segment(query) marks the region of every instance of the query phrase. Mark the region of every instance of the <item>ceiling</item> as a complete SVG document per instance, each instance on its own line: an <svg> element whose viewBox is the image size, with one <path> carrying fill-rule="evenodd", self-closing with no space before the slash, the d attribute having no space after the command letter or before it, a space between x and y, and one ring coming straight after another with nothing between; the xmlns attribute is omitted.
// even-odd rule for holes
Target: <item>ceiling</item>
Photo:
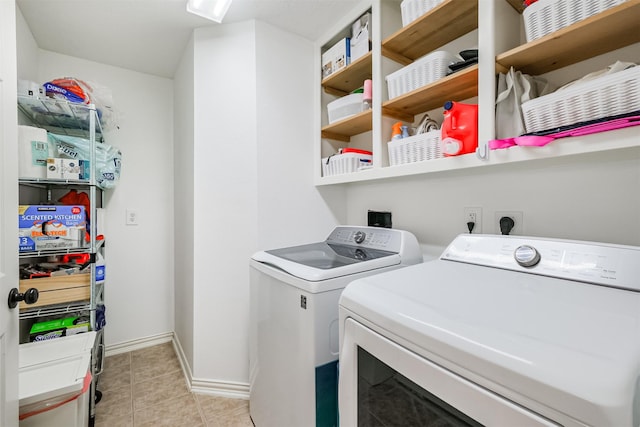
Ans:
<svg viewBox="0 0 640 427"><path fill-rule="evenodd" d="M216 23L186 12L186 0L16 0L17 5L24 17L39 47L46 50L158 76L172 78L191 34L194 28L228 24L254 19L260 20L313 41L322 36L331 23L357 4L361 0L234 0L222 24Z"/></svg>

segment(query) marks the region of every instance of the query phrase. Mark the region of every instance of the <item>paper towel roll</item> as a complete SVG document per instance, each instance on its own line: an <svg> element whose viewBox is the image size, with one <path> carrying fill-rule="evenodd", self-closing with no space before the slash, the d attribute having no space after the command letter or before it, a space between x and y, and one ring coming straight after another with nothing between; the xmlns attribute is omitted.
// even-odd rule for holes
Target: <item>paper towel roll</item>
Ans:
<svg viewBox="0 0 640 427"><path fill-rule="evenodd" d="M19 146L19 178L46 178L46 161L48 157L53 157L49 147L46 130L39 128L28 126L19 126L19 132L18 136Z"/></svg>

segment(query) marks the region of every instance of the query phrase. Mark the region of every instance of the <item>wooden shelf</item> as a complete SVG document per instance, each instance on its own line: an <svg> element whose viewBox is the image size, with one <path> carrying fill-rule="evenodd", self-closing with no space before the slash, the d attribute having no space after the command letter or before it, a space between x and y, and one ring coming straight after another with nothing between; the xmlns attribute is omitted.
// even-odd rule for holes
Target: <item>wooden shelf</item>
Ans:
<svg viewBox="0 0 640 427"><path fill-rule="evenodd" d="M326 93L338 96L343 96L348 94L355 89L360 88L363 84L364 80L372 78L372 53L368 52L367 54L353 62L346 67L328 76L321 83Z"/></svg>
<svg viewBox="0 0 640 427"><path fill-rule="evenodd" d="M523 0L507 0L507 1L518 13L522 13L523 12L525 8L523 2Z"/></svg>
<svg viewBox="0 0 640 427"><path fill-rule="evenodd" d="M382 55L404 65L408 65L418 58L470 32L478 27L478 0L446 0L419 18L386 39L382 43Z"/></svg>
<svg viewBox="0 0 640 427"><path fill-rule="evenodd" d="M393 117L404 121L408 121L412 122L416 114L434 109L443 106L446 101L458 101L477 96L478 92L478 65L476 64L439 80L428 85L383 103L382 107L382 111L385 116Z"/></svg>
<svg viewBox="0 0 640 427"><path fill-rule="evenodd" d="M372 130L372 110L368 110L323 127L321 133L322 138L326 138L346 142L350 142L350 137L356 135Z"/></svg>
<svg viewBox="0 0 640 427"><path fill-rule="evenodd" d="M640 31L638 27L640 20L640 0L629 0L624 3L538 39L496 56L496 72L507 72L511 66L518 70L531 75L537 75L568 66L604 53L636 43L640 42Z"/></svg>

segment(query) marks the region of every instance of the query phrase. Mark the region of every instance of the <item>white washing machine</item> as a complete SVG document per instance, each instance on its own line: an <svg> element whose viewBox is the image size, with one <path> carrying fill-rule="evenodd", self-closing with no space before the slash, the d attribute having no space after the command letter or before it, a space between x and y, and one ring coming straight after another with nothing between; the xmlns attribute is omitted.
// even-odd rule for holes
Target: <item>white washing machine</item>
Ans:
<svg viewBox="0 0 640 427"><path fill-rule="evenodd" d="M405 426L410 425L505 426L640 426L640 247L513 236L461 235L452 242L438 260L354 281L344 290L340 302L340 426L347 427L365 425Z"/></svg>
<svg viewBox="0 0 640 427"><path fill-rule="evenodd" d="M325 241L304 245L255 253L250 262L251 319L250 324L250 415L256 427L282 427L337 426L337 362L339 350L338 299L344 287L354 279L422 262L423 257L416 237L407 231L370 227L341 226L334 229Z"/></svg>
<svg viewBox="0 0 640 427"><path fill-rule="evenodd" d="M19 346L19 385L20 427L87 427L89 422L89 401L91 381L90 364L96 333L92 331L76 335L58 338L47 341L23 344Z"/></svg>

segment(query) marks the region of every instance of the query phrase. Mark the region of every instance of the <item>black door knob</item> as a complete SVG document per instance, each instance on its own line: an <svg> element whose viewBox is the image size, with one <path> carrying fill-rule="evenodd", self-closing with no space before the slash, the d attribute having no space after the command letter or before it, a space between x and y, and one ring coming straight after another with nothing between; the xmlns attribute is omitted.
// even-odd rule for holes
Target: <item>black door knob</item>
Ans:
<svg viewBox="0 0 640 427"><path fill-rule="evenodd" d="M15 308L20 301L24 301L27 304L32 304L38 301L39 293L36 288L30 288L24 293L20 293L17 288L12 288L9 294L8 301L8 305L10 309Z"/></svg>

